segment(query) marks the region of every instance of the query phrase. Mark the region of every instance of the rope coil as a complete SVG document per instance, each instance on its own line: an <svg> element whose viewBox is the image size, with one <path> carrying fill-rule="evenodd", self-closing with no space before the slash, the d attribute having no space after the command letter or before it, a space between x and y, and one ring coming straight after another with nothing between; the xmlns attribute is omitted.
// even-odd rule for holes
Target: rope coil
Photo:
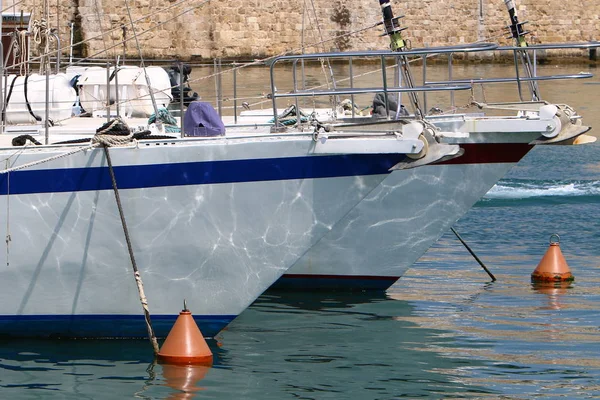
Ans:
<svg viewBox="0 0 600 400"><path fill-rule="evenodd" d="M50 41L54 39L51 35L52 31L49 27L47 22L45 18L38 20L34 20L32 24L32 31L33 41L36 45L40 58L40 64L39 73L42 74L49 68L49 59Z"/></svg>
<svg viewBox="0 0 600 400"><path fill-rule="evenodd" d="M65 157L81 152L102 146L109 147L125 146L131 143L135 143L135 136L128 127L121 119L118 118L105 124L97 130L96 134L91 139L89 145L84 146L53 156L16 166L6 168L0 171L0 175L9 173L15 171L24 169ZM14 146L17 139L17 145L21 144L26 145L27 140L39 143L32 138L26 137L27 135L23 135L12 140Z"/></svg>

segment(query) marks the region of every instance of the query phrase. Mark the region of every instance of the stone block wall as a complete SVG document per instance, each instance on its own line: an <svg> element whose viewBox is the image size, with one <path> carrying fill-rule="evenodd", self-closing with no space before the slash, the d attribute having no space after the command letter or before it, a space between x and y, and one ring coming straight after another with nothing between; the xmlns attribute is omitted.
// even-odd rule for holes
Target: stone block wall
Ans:
<svg viewBox="0 0 600 400"><path fill-rule="evenodd" d="M60 2L50 2L49 20L52 27L58 22L62 46L66 55L70 36L69 23L74 20L77 31L75 37L84 39L85 46L78 49L86 56L139 58L141 53L144 58L157 59L174 58L199 61L218 57L245 60L259 59L287 52L298 53L304 48L305 52L340 50L386 49L390 41L381 35L383 27L374 25L381 21L381 10L376 0L306 0L302 1L262 0L231 1L185 0L110 0L69 0ZM401 22L408 28L404 33L413 47L430 46L486 41L502 44L510 44L505 27L508 23L508 15L503 0L391 0L395 15L406 15ZM516 0L519 20L529 22L525 27L533 33L528 38L529 43L544 43L600 39L600 0ZM42 15L41 2L32 0L25 0L12 7L10 1L3 7L9 11L15 10L34 11L34 20ZM136 46L129 14L134 22L140 48ZM577 51L570 55L582 56L582 51Z"/></svg>

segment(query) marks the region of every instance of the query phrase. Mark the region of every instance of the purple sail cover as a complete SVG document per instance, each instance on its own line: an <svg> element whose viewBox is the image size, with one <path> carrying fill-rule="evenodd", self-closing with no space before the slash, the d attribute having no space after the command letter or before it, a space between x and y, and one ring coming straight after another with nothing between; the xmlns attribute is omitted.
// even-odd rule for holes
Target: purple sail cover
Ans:
<svg viewBox="0 0 600 400"><path fill-rule="evenodd" d="M184 115L184 128L186 136L219 136L225 134L225 127L217 112L210 103L206 102L195 101L190 103Z"/></svg>

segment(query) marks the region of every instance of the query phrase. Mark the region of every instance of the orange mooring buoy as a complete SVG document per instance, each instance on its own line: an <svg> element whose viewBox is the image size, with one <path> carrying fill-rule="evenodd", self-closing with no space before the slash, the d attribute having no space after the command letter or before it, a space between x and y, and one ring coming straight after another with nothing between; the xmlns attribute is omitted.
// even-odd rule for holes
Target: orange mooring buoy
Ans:
<svg viewBox="0 0 600 400"><path fill-rule="evenodd" d="M174 325L169 333L158 354L159 361L171 364L179 364L212 365L213 356L201 332L184 302L184 310L181 311Z"/></svg>
<svg viewBox="0 0 600 400"><path fill-rule="evenodd" d="M531 274L531 280L534 282L550 282L571 281L575 280L560 249L559 242L560 239L558 234L553 234L550 238L550 245L537 267ZM556 237L556 241L552 241L554 237Z"/></svg>

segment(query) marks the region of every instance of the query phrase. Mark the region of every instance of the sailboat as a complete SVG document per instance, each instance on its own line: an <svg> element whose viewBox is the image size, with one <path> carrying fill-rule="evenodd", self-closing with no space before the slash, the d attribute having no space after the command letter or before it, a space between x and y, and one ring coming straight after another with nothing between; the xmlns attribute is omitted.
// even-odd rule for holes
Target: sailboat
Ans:
<svg viewBox="0 0 600 400"><path fill-rule="evenodd" d="M380 260L370 258L386 248L388 261L405 252L416 258L481 195L532 147L531 141L571 141L588 128L565 129L577 116L557 121L553 105L539 104L536 109L510 116L414 116L376 121L330 121L323 123L317 112L304 124L284 125L278 118L277 101L290 95L278 92L272 79L273 123L229 126L225 129L212 107L203 102L191 102L179 133L167 131L157 101L170 102L142 66L136 78L124 79L130 71L106 68L78 87L102 100L83 104L92 109L106 103L104 110L87 110L90 115L64 119L51 113L50 93L65 92L70 103L78 93L58 89L62 78L46 69L34 81L45 99L39 110L28 97L20 106L26 122L6 125L0 137L0 212L5 242L0 251L0 335L55 337L145 337L150 322L156 335L164 337L185 301L206 337L218 333L289 269L296 276L300 265L321 268L326 264L312 255L331 254L331 238L345 231L341 243L366 256L373 266ZM361 229L393 226L400 216L407 238L391 249L373 235L366 240L349 228L356 219ZM389 93L470 90L471 84L449 83L418 88L387 84L369 90L383 95L384 110L390 112ZM137 111L120 117L117 105L134 99L123 85L143 91L144 106L150 104L156 119L151 123L135 117ZM440 53L494 50L495 45L402 51L406 57ZM357 89L296 93L291 97L351 95ZM340 258L336 274L363 278ZM270 67L273 78L282 62L296 62L299 56L273 58ZM399 58L397 50L365 54L385 60ZM312 55L315 57L363 56L359 53ZM13 93L20 82L25 93L25 79L14 79ZM390 238L399 231L396 226L388 232Z"/></svg>
<svg viewBox="0 0 600 400"><path fill-rule="evenodd" d="M516 46L500 47L484 43L408 50L402 35L403 28L393 14L389 2L381 0L384 22L404 85L378 88L391 98L398 93L408 97L407 106L414 106L412 116L406 117L400 101L379 103L384 109L383 118L364 117L349 111L336 113L330 109L307 110L305 114L317 114L330 132L323 132L319 137L328 138L351 131L394 132L394 126L406 118L425 127L421 132L432 132L425 140L429 154L423 153L397 168L340 221L280 278L273 288L284 290L385 290L393 284L500 179L536 145L571 145L577 141L590 142L596 139L584 134L589 130L575 110L567 105L555 105L541 100L537 82L543 80L581 79L590 78L591 74L536 76L535 52L571 48L598 48L598 42L527 46L523 24L518 20L513 1L506 1L511 20L510 30ZM417 87L409 65L415 59L422 62L423 77L427 76L427 59L434 55L447 55L479 51L495 51L515 56L515 77L494 78L478 77L425 82L425 86ZM501 83L517 85L519 98L518 102L494 104L473 99L471 113L424 111L428 93L438 88L458 92L464 84L471 91L476 84L483 87ZM323 91L301 89L299 83L289 95L360 95L365 90L353 88ZM372 52L317 55L321 58L344 59L351 65L351 58L393 58L392 54ZM317 54L283 57L273 62L290 62L294 64L316 58ZM239 119L242 123L258 119L258 112L243 112ZM381 61L381 81L386 83L386 67L390 62ZM452 78L452 67L450 63L447 74Z"/></svg>
<svg viewBox="0 0 600 400"><path fill-rule="evenodd" d="M159 89L151 79L124 79L129 70L106 70L105 86L98 84L96 73L79 86L81 100L89 92L105 101L104 114L88 108L99 107L103 101L82 103L88 114L62 120L63 104L71 106L78 95L66 83L65 73L50 73L48 66L38 75L12 76L4 88L12 93L3 106L3 130L0 136L0 212L4 241L0 251L0 335L22 337L143 337L152 328L153 335L165 337L185 301L205 336L213 336L233 320L377 186L406 155L420 152L424 144L416 138L359 134L322 146L311 131L282 132L244 127L226 132L205 125L187 126L190 136L166 132L164 122L143 123L134 114L114 117L110 107L120 103L131 86L143 91L155 111ZM189 121L215 122L214 109L197 101ZM135 74L149 75L144 67Z"/></svg>

